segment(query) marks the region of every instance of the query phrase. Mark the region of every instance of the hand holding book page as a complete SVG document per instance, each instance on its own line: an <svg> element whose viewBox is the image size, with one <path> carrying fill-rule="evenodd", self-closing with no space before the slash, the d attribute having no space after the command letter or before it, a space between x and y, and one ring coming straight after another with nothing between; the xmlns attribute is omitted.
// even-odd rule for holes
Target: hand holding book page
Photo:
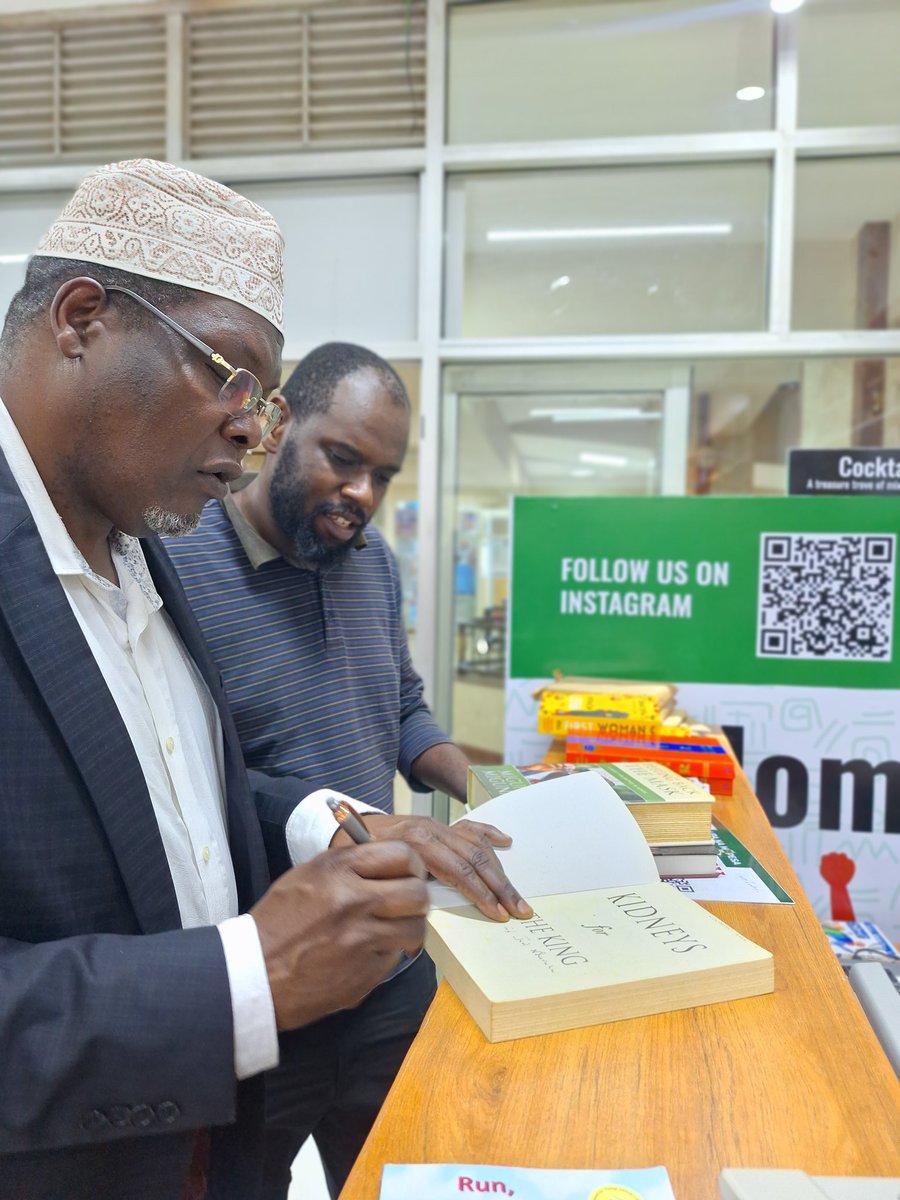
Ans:
<svg viewBox="0 0 900 1200"><path fill-rule="evenodd" d="M496 797L471 816L500 824L513 838L510 848L497 850L502 862L533 906L534 918L501 925L488 921L451 888L428 883L432 909L428 918L425 948L489 1041L499 1041L767 993L775 989L772 956L660 880L650 849L628 809L607 782L591 772L548 781Z"/></svg>
<svg viewBox="0 0 900 1200"><path fill-rule="evenodd" d="M631 813L609 784L590 771L547 781L495 797L468 814L468 820L496 825L512 837L512 845L496 850L505 871L526 898L581 891L624 884L659 883L659 876L651 851ZM428 883L432 908L448 908L466 903L457 890L444 884Z"/></svg>

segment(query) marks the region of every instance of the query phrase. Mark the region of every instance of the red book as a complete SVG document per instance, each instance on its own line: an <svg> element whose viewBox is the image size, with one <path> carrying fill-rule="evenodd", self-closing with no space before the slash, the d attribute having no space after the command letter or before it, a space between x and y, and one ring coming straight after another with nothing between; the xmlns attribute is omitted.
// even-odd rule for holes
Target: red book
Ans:
<svg viewBox="0 0 900 1200"><path fill-rule="evenodd" d="M623 730L583 729L573 728L566 732L566 736L586 738L594 741L612 739L639 742L646 744L659 742L688 743L692 746L702 747L704 752L711 747L721 747L721 741L714 735L692 733L689 728L683 728L679 731L672 732L664 726L660 725L648 736L641 732Z"/></svg>
<svg viewBox="0 0 900 1200"><path fill-rule="evenodd" d="M677 773L706 780L715 779L732 780L735 772L734 763L727 751L715 738L688 742L649 742L617 738L597 738L572 736L566 739L566 761L574 763L582 762L649 761L661 763Z"/></svg>

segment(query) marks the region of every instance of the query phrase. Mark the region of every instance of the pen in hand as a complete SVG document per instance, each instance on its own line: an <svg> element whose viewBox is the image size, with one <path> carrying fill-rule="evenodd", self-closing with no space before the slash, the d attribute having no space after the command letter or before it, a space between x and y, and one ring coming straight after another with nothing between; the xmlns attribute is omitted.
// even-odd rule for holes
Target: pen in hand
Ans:
<svg viewBox="0 0 900 1200"><path fill-rule="evenodd" d="M327 803L339 825L356 844L363 844L373 841L372 836L361 818L345 800L338 801L333 797L328 797Z"/></svg>
<svg viewBox="0 0 900 1200"><path fill-rule="evenodd" d="M339 825L355 843L360 844L368 843L373 841L371 834L358 813L344 800L338 801L333 797L327 797L327 804ZM400 962L405 963L412 960L404 950L401 954Z"/></svg>

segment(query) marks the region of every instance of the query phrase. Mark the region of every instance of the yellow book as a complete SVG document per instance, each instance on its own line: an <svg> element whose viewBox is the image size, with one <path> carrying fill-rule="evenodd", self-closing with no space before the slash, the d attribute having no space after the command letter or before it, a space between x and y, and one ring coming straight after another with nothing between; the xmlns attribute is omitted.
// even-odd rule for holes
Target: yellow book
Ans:
<svg viewBox="0 0 900 1200"><path fill-rule="evenodd" d="M601 693L549 689L541 696L540 714L581 714L602 713L611 719L635 719L647 721L657 720L668 710L656 698L649 695Z"/></svg>
<svg viewBox="0 0 900 1200"><path fill-rule="evenodd" d="M608 785L594 773L581 773L529 787L525 792L498 796L469 819L482 819L511 833L513 845L499 854L508 875L533 906L536 915L529 921L490 922L450 888L431 884L434 905L428 919L426 949L488 1040L494 1042L764 994L774 990L773 956L661 880L650 851L630 813Z"/></svg>
<svg viewBox="0 0 900 1200"><path fill-rule="evenodd" d="M710 726L701 722L693 721L683 709L674 709L660 718L660 732L665 735L665 740L690 740L696 736L710 736L716 733L721 734L721 730L715 730Z"/></svg>
<svg viewBox="0 0 900 1200"><path fill-rule="evenodd" d="M658 717L647 719L628 716L618 717L610 716L607 709L599 712L560 713L540 709L538 720L538 732L556 737L571 734L582 734L599 736L620 734L636 738L657 739L662 727Z"/></svg>
<svg viewBox="0 0 900 1200"><path fill-rule="evenodd" d="M536 699L540 699L548 691L555 691L618 695L643 695L655 698L660 707L668 707L673 703L676 692L676 685L667 682L626 680L604 677L589 677L567 676L557 673L554 677L553 682L539 687L533 694Z"/></svg>

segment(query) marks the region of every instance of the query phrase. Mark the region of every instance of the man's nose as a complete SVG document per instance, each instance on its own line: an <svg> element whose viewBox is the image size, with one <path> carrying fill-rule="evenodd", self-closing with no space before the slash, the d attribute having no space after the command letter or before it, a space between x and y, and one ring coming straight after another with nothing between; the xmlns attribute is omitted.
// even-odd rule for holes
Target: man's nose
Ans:
<svg viewBox="0 0 900 1200"><path fill-rule="evenodd" d="M258 416L254 410L250 412L228 415L223 432L224 436L240 447L244 453L255 448L260 444L262 431Z"/></svg>
<svg viewBox="0 0 900 1200"><path fill-rule="evenodd" d="M344 482L341 489L342 496L368 511L374 506L374 494L371 477L368 471L360 471Z"/></svg>

